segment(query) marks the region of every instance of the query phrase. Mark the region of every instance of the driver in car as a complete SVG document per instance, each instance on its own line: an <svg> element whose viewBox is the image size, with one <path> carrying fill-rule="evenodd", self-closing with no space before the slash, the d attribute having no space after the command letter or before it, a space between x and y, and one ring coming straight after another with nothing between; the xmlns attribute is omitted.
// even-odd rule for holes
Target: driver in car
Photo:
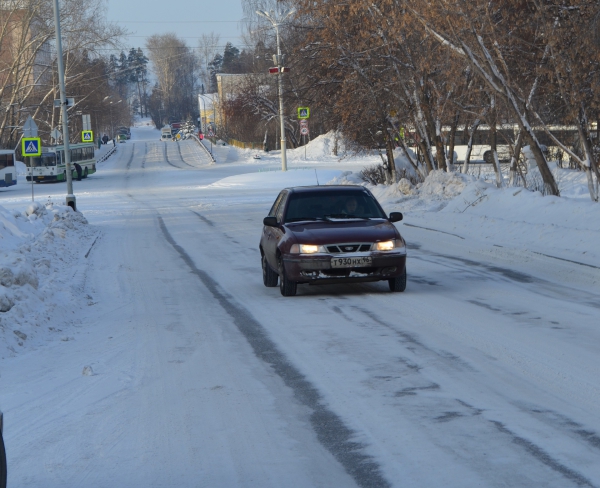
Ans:
<svg viewBox="0 0 600 488"><path fill-rule="evenodd" d="M356 198L352 197L351 197L346 200L344 209L342 211L343 214L349 215L353 215L355 214L358 207L358 204Z"/></svg>

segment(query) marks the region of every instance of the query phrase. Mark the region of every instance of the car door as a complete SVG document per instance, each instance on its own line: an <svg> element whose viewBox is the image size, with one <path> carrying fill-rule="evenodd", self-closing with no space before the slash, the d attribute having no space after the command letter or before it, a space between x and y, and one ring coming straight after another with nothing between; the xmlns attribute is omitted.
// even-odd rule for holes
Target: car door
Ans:
<svg viewBox="0 0 600 488"><path fill-rule="evenodd" d="M277 270L278 266L276 257L277 245L281 237L281 231L279 228L267 226L263 226L263 250L265 253L267 261L273 270ZM268 216L273 217L277 217L277 221L281 222L281 217L287 198L288 192L284 190L279 194L270 211Z"/></svg>

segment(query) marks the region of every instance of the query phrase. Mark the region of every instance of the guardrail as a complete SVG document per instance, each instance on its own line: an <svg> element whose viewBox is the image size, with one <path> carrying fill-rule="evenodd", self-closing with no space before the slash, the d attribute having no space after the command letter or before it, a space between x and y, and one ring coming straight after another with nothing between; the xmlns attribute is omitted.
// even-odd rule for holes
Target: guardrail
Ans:
<svg viewBox="0 0 600 488"><path fill-rule="evenodd" d="M216 161L214 157L210 151L206 147L195 134L191 134L187 137L190 137L196 141L204 150L210 158L213 163L216 163Z"/></svg>
<svg viewBox="0 0 600 488"><path fill-rule="evenodd" d="M112 148L99 159L97 160L97 164L103 162L108 159L111 155L115 153L117 148L116 145Z"/></svg>
<svg viewBox="0 0 600 488"><path fill-rule="evenodd" d="M244 142L233 139L228 139L228 144L242 149L258 149L262 150L264 147L264 143L248 142Z"/></svg>

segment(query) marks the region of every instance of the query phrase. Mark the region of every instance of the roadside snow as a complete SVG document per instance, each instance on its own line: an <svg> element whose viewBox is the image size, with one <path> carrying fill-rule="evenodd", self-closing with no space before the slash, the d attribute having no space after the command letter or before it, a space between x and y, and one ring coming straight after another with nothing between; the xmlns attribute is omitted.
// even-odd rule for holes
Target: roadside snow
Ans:
<svg viewBox="0 0 600 488"><path fill-rule="evenodd" d="M79 306L83 300L76 294L84 269L85 255L97 234L95 230L89 227L84 216L67 206L55 205L50 202L46 205L35 202L27 205L23 211L10 211L0 206L0 357L4 358L43 344L54 338L68 339L67 333L72 325L67 317L69 311ZM63 268L68 268L69 272L65 273Z"/></svg>

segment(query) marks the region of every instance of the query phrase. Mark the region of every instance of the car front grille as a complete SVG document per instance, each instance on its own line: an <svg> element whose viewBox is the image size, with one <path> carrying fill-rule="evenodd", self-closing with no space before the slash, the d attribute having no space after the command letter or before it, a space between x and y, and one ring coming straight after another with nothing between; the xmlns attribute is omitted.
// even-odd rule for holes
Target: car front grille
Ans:
<svg viewBox="0 0 600 488"><path fill-rule="evenodd" d="M366 252L371 249L371 243L342 243L344 244L327 245L326 247L329 253L343 253Z"/></svg>

